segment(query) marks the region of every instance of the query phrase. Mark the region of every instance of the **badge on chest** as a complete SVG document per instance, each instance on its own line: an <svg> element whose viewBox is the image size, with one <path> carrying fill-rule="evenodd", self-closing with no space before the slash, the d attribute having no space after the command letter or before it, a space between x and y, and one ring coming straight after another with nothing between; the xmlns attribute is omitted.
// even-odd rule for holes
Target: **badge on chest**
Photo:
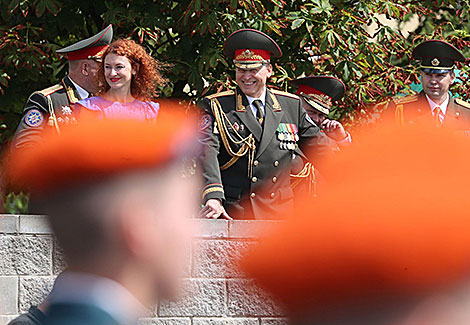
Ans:
<svg viewBox="0 0 470 325"><path fill-rule="evenodd" d="M299 140L298 129L296 124L286 123L280 123L277 129L277 137L280 142L280 148L283 150L294 150L298 148L298 144L297 143Z"/></svg>

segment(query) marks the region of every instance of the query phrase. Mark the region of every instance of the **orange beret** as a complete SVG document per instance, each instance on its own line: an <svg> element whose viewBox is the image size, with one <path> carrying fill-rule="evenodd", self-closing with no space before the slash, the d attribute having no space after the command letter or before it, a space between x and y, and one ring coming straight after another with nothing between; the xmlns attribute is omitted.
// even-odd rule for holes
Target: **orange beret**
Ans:
<svg viewBox="0 0 470 325"><path fill-rule="evenodd" d="M391 300L405 297L414 299L456 283L470 277L470 202L468 189L470 185L470 141L445 129L423 126L410 129L398 129L394 126L385 126L380 130L356 136L355 144L330 163L322 171L328 183L321 196L315 202L308 197L303 198L297 210L283 212L291 219L250 252L242 262L242 267L265 288L281 300L292 313L307 310L312 313L334 312L362 301L374 302L380 299Z"/></svg>
<svg viewBox="0 0 470 325"><path fill-rule="evenodd" d="M195 137L197 130L197 124L196 119L185 114L175 103L165 111L161 111L155 123L126 120L104 120L90 119L82 120L78 126L61 129L63 134L59 135L52 129L45 131L42 144L32 148L13 151L6 163L4 176L15 190L19 188L27 190L34 194L42 194L51 190L135 169L154 168L164 164L190 150L194 150Z"/></svg>

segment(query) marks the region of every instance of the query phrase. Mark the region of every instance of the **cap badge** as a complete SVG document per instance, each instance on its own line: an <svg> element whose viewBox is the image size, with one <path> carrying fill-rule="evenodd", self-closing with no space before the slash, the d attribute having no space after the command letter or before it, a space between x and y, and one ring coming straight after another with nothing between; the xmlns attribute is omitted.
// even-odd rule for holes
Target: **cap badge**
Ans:
<svg viewBox="0 0 470 325"><path fill-rule="evenodd" d="M431 63L433 66L437 66L441 63L440 62L437 58L434 58L431 62Z"/></svg>
<svg viewBox="0 0 470 325"><path fill-rule="evenodd" d="M301 92L301 95L307 98L315 101L328 107L331 107L332 105L332 101L331 97L328 96L323 94L316 94L314 93L308 94L303 93L305 92Z"/></svg>
<svg viewBox="0 0 470 325"><path fill-rule="evenodd" d="M235 60L255 60L262 61L264 60L262 56L249 49L246 49L246 50L242 52L235 57Z"/></svg>

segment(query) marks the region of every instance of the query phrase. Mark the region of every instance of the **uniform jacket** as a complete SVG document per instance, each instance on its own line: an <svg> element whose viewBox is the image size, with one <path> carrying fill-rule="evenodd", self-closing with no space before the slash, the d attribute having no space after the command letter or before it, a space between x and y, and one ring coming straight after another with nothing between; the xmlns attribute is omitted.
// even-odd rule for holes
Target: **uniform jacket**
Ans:
<svg viewBox="0 0 470 325"><path fill-rule="evenodd" d="M52 304L49 309L44 325L91 325L89 324L98 325L119 325L119 323L104 311L92 305L78 304Z"/></svg>
<svg viewBox="0 0 470 325"><path fill-rule="evenodd" d="M202 104L205 114L201 121L202 142L205 149L200 162L202 166L204 185L202 197L204 202L210 199L218 199L222 200L230 216L237 219L244 219L248 218L263 219L273 218L281 209L293 207L293 192L290 181L290 171L294 151L283 147L277 131L278 127L286 124L295 125L298 130L298 139L297 143L300 149L308 154L311 159L319 158L331 152L331 148L325 144L325 136L307 115L298 97L289 93L272 90L266 90L265 115L263 126L259 124L253 114L246 97L238 88L234 91L229 91L213 95L204 99ZM230 146L230 150L238 153L242 147L242 143L235 143L242 138L252 137L255 148L252 159L249 151L229 167L223 170L223 166L233 158L227 149L222 137L223 129L227 130ZM224 116L223 126L219 124L211 106L215 101L219 103Z"/></svg>
<svg viewBox="0 0 470 325"><path fill-rule="evenodd" d="M10 322L9 321L8 325L44 325L44 324L46 317L36 306L31 306L27 313L21 315Z"/></svg>
<svg viewBox="0 0 470 325"><path fill-rule="evenodd" d="M434 119L427 99L424 92L418 93L420 94L408 96L403 98L395 99L389 103L388 107L384 114L386 118L394 120L400 124L407 125L411 125L425 121L430 121ZM449 127L458 131L470 131L470 104L457 98L450 97L447 109L443 123L444 127Z"/></svg>
<svg viewBox="0 0 470 325"><path fill-rule="evenodd" d="M14 148L21 148L33 146L41 142L41 135L44 129L48 127L53 127L59 132L62 125L71 123L75 123L79 112L74 111L73 104L81 99L77 91L67 75L60 83L40 91L32 93L26 102L21 121L17 129L13 142Z"/></svg>

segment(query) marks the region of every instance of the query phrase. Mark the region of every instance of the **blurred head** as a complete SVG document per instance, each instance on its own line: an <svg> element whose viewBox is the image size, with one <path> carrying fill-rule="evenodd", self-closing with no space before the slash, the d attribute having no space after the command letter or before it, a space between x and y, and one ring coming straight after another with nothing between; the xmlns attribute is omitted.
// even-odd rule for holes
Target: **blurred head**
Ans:
<svg viewBox="0 0 470 325"><path fill-rule="evenodd" d="M238 85L244 94L248 96L257 98L261 96L266 86L267 80L272 74L272 65L268 63L269 64L264 64L260 67L255 69L246 69L236 68L236 80Z"/></svg>
<svg viewBox="0 0 470 325"><path fill-rule="evenodd" d="M160 298L173 297L177 291L190 244L191 232L190 218L196 213L199 199L198 177L181 178L181 165L170 165L163 168L151 169L132 172L84 185L70 190L62 189L41 200L41 208L50 218L51 225L63 249L69 263L71 271L75 271L99 274L121 281L118 274L123 271L131 273Z"/></svg>
<svg viewBox="0 0 470 325"><path fill-rule="evenodd" d="M455 79L455 74L453 70L448 72L440 73L422 72L421 74L424 92L432 99L439 102L437 103L439 104L445 100L450 87L454 83Z"/></svg>
<svg viewBox="0 0 470 325"><path fill-rule="evenodd" d="M199 201L198 176L188 176L188 168L182 163L197 155L196 134L196 119L183 112L183 108L173 104L168 111L161 113L156 123L148 123L131 120L82 120L79 127L64 128L60 136L51 130L44 133L44 145L27 151L13 151L7 162L4 176L15 190L25 190L30 192L40 211L49 215L52 228L63 249L71 271L88 273L113 279L123 285L145 304L153 303L157 297L165 297L175 293L185 260L191 233L188 220L196 213Z"/></svg>
<svg viewBox="0 0 470 325"><path fill-rule="evenodd" d="M355 145L343 150L341 155L322 167L322 175L326 181L321 196L317 198L313 210L311 197L299 198L298 208L293 211L283 211L288 221L262 241L246 258L243 264L246 271L285 305L294 324L349 324L358 325L465 324L465 322L447 322L441 320L450 319L469 320L468 304L470 275L470 244L468 211L470 207L467 190L470 176L467 172L470 161L470 143L466 137L447 130L438 130L430 123L409 128L383 125L380 129L357 134Z"/></svg>
<svg viewBox="0 0 470 325"><path fill-rule="evenodd" d="M132 40L126 39L121 39L111 43L103 55L103 61L100 67L98 74L100 82L100 93L104 93L110 90L125 87L129 87L133 97L143 101L149 100L156 96L156 87L165 84L167 80L160 74L160 70L165 66L148 54L144 48Z"/></svg>

